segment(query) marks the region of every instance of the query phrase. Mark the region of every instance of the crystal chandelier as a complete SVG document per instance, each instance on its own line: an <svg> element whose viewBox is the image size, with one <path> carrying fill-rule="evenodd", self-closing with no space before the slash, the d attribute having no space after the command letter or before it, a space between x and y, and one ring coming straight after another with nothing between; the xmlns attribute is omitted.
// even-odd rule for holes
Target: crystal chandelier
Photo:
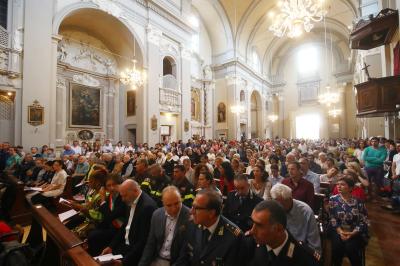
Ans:
<svg viewBox="0 0 400 266"><path fill-rule="evenodd" d="M131 69L127 69L121 73L121 75L120 79L123 84L127 85L131 84L134 89L143 85L143 76L142 72L137 69L136 68L136 60L132 60L133 64L133 66Z"/></svg>
<svg viewBox="0 0 400 266"><path fill-rule="evenodd" d="M334 108L328 111L329 116L333 116L331 117L335 118L340 115L341 115L342 111L342 110Z"/></svg>
<svg viewBox="0 0 400 266"><path fill-rule="evenodd" d="M319 103L320 103L329 107L333 104L338 103L340 99L339 100L340 96L339 93L331 92L330 91L330 86L327 86L327 91L324 93L319 95L318 98Z"/></svg>
<svg viewBox="0 0 400 266"><path fill-rule="evenodd" d="M273 32L277 37L282 37L286 35L290 38L299 37L304 31L309 33L314 26L312 22L319 22L323 19L327 12L322 7L323 0L279 0L277 5L280 9L281 13L277 16L273 16L274 23L268 29Z"/></svg>
<svg viewBox="0 0 400 266"><path fill-rule="evenodd" d="M278 116L274 114L268 116L269 120L273 123L278 120Z"/></svg>

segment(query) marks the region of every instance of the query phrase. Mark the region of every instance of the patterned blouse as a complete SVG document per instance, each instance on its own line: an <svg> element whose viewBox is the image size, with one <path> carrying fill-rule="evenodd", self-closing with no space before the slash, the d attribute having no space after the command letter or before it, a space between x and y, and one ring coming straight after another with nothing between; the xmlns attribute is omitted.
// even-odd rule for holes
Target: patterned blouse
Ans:
<svg viewBox="0 0 400 266"><path fill-rule="evenodd" d="M353 197L350 198L348 202L345 202L339 194L330 197L329 204L330 223L330 227L335 230L340 226L343 230L350 231L356 230L366 237L368 234L368 227L367 212L366 208L364 204Z"/></svg>

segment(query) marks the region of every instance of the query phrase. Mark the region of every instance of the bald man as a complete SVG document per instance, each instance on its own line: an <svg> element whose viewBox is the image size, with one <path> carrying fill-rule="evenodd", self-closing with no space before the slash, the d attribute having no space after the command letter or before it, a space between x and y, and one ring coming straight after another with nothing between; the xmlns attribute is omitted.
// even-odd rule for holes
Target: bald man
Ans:
<svg viewBox="0 0 400 266"><path fill-rule="evenodd" d="M178 189L174 186L166 186L162 192L162 199L163 207L156 210L153 214L151 222L151 228L143 255L138 266L165 266L174 265L183 246L184 238L184 233L186 229L190 213L189 209L186 206L182 205L182 200Z"/></svg>
<svg viewBox="0 0 400 266"><path fill-rule="evenodd" d="M109 247L105 248L102 253L103 255L111 253L115 255L120 254L124 256L120 264L125 265L137 265L142 255L147 239L150 228L151 217L157 206L153 199L140 189L140 187L136 181L129 179L122 183L119 189L120 195L122 199L128 207L129 212L127 214L126 221L122 226L114 237Z"/></svg>

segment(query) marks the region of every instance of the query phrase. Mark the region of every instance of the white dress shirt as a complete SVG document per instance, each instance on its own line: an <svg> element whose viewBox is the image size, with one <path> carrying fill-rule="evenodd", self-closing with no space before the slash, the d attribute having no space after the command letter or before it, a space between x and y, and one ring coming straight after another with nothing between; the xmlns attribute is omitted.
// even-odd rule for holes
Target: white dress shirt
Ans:
<svg viewBox="0 0 400 266"><path fill-rule="evenodd" d="M129 234L133 217L135 213L136 206L142 194L142 192L140 192L139 196L135 199L131 206L130 213L127 225L125 229L125 243L126 245L130 245L129 240Z"/></svg>
<svg viewBox="0 0 400 266"><path fill-rule="evenodd" d="M165 239L163 244L160 250L159 256L162 258L166 259L170 259L170 255L171 247L177 222L179 215L179 214L175 217L170 216L169 214L165 213L166 217L165 232Z"/></svg>
<svg viewBox="0 0 400 266"><path fill-rule="evenodd" d="M285 241L279 246L273 249L269 246L267 244L266 247L268 251L273 250L274 254L277 256L279 256L279 254L284 246L288 240L288 234L286 230L285 231Z"/></svg>

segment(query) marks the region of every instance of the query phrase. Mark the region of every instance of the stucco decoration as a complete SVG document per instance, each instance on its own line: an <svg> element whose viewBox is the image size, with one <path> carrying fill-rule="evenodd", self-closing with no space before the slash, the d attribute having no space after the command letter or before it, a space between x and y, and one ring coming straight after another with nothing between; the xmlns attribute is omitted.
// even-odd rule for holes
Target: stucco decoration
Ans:
<svg viewBox="0 0 400 266"><path fill-rule="evenodd" d="M99 87L100 85L100 81L87 74L77 74L73 76L73 81L80 84L91 87Z"/></svg>
<svg viewBox="0 0 400 266"><path fill-rule="evenodd" d="M117 3L117 1L113 0L84 0L84 2L91 2L97 5L99 9L117 18L125 18L124 11Z"/></svg>
<svg viewBox="0 0 400 266"><path fill-rule="evenodd" d="M204 79L207 80L212 80L212 70L210 65L206 65L203 69Z"/></svg>
<svg viewBox="0 0 400 266"><path fill-rule="evenodd" d="M97 40L79 33L66 33L63 40L58 45L58 58L59 62L71 65L72 66L105 75L116 75L117 71L117 63L114 57L110 54L105 46ZM99 48L97 50L93 47ZM86 44L90 42L90 45Z"/></svg>
<svg viewBox="0 0 400 266"><path fill-rule="evenodd" d="M162 31L149 24L146 29L147 31L147 38L149 42L157 46L160 46L160 44L162 36Z"/></svg>

